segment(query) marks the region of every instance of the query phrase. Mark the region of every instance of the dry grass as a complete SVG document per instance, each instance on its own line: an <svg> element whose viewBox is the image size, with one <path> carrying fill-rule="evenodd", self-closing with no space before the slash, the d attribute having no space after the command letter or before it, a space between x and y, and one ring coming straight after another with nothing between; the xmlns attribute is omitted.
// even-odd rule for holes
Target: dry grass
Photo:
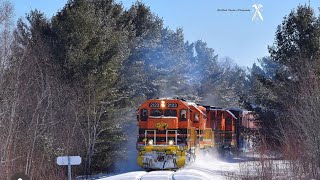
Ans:
<svg viewBox="0 0 320 180"><path fill-rule="evenodd" d="M297 148L297 146L285 146L282 151L277 153L282 155L281 157L272 155L270 149L265 148L268 146L264 146L255 153L249 154L251 159L247 161L239 163L239 172L235 173L234 172L225 174L226 179L256 180L257 179L266 180L273 179L286 180L288 179L301 180L320 179L320 170L315 163L312 158L308 157L307 151Z"/></svg>

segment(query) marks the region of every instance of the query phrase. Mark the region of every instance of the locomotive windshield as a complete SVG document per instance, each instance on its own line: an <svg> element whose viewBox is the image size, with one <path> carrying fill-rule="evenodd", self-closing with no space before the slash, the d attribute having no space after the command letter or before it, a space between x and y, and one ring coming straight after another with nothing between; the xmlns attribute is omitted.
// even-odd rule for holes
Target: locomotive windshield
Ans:
<svg viewBox="0 0 320 180"><path fill-rule="evenodd" d="M163 110L159 109L151 109L150 114L150 116L161 116L163 115L167 117L177 117L177 111L173 109L168 109L164 110L164 113Z"/></svg>
<svg viewBox="0 0 320 180"><path fill-rule="evenodd" d="M164 113L164 116L168 116L167 117L169 116L172 117L176 117L177 115L177 111L173 109L166 109Z"/></svg>
<svg viewBox="0 0 320 180"><path fill-rule="evenodd" d="M150 116L162 116L163 115L163 111L160 109L151 109L150 114Z"/></svg>

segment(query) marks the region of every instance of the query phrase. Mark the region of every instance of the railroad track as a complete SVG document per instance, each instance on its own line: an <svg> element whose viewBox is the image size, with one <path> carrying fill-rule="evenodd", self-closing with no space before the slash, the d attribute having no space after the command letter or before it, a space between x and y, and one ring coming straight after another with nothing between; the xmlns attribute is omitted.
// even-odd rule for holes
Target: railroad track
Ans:
<svg viewBox="0 0 320 180"><path fill-rule="evenodd" d="M172 180L173 178L173 176L175 172L173 171L150 171L152 172L148 172L140 177L140 178L137 179L142 180L146 180L161 179L165 179Z"/></svg>
<svg viewBox="0 0 320 180"><path fill-rule="evenodd" d="M102 178L99 180L128 180L126 179L135 180L154 180L152 179L163 180L215 180L224 179L231 174L239 170L239 163L229 163L208 158L200 158L193 164L189 165L177 170L178 171L167 170L149 171L151 172L143 171L138 171L130 172L113 176Z"/></svg>
<svg viewBox="0 0 320 180"><path fill-rule="evenodd" d="M127 179L134 180L151 180L155 179L168 180L184 180L188 179L201 180L207 180L216 179L216 177L221 177L222 173L215 170L205 169L207 168L191 167L187 167L189 168L184 168L177 171L155 171L145 172L147 171L132 172L121 174L113 176L100 179L101 180L123 180Z"/></svg>

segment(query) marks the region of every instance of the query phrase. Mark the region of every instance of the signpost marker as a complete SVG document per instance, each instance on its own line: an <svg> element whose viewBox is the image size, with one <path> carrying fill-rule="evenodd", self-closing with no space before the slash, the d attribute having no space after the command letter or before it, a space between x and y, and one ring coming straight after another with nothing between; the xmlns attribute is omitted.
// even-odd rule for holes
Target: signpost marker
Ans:
<svg viewBox="0 0 320 180"><path fill-rule="evenodd" d="M81 164L81 157L79 156L59 156L61 157L57 157L57 164L60 165L67 165L68 167L68 180L71 180L71 166L73 165L77 165Z"/></svg>

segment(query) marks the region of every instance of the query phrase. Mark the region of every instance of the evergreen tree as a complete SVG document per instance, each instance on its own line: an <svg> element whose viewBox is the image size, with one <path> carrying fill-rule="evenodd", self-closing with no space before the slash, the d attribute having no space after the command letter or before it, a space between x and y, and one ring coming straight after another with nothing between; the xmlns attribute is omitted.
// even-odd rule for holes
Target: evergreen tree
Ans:
<svg viewBox="0 0 320 180"><path fill-rule="evenodd" d="M130 50L129 31L122 23L122 7L112 1L94 1L90 2L82 0L76 0L68 2L65 6L52 20L52 45L55 57L58 62L64 71L62 78L71 84L80 100L77 107L77 111L83 134L84 144L86 148L84 156L85 173L90 174L94 172L100 172L111 166L113 162L113 158L119 151L119 142L124 139L121 133L120 124L114 112L117 104L123 95L116 86L123 61L129 54Z"/></svg>
<svg viewBox="0 0 320 180"><path fill-rule="evenodd" d="M248 94L247 99L251 99L246 104L257 112L264 125L263 132L270 139L269 143L279 143L288 147L292 145L292 141L293 134L298 134L299 138L294 139L303 144L300 148L304 149L310 145L302 143L307 142L309 134L301 132L309 122L308 120L300 117L296 119L296 113L303 108L304 114L316 114L317 111L313 111L313 108L308 110L303 106L309 106L311 101L307 104L306 100L310 94L306 94L310 89L317 87L316 83L319 76L319 18L316 18L312 9L307 6L298 6L298 8L290 13L278 27L275 37L275 41L273 46L269 47L270 57L264 58L260 60L260 67L254 64L251 70L251 75L248 79L251 87ZM308 78L311 84L306 87L305 83ZM300 123L301 119L305 123ZM318 143L309 143L313 145ZM296 122L299 122L298 126ZM305 141L299 140L305 139Z"/></svg>

